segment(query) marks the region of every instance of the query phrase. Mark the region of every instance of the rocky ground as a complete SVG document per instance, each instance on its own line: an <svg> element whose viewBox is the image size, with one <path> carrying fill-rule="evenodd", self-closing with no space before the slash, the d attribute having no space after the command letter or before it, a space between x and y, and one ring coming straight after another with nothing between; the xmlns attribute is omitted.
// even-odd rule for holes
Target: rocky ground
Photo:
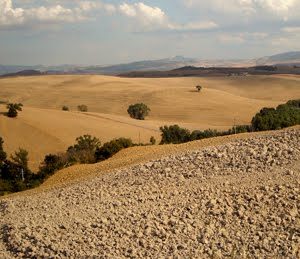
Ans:
<svg viewBox="0 0 300 259"><path fill-rule="evenodd" d="M2 241L0 245L0 258L125 258L264 258L300 258L300 129L290 129L272 135L234 141L227 144L179 154L115 171L85 182L32 195L11 197L0 201L0 218Z"/></svg>

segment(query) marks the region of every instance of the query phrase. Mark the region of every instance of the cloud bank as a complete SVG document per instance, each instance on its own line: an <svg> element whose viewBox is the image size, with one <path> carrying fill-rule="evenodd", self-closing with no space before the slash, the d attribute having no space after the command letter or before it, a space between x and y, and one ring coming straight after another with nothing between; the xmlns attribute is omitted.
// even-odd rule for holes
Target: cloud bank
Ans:
<svg viewBox="0 0 300 259"><path fill-rule="evenodd" d="M99 11L103 11L107 15L120 15L129 19L136 25L136 29L144 31L163 30L174 30L178 31L195 30L203 30L212 29L219 26L213 21L195 21L183 24L173 22L163 10L158 7L147 5L141 2L130 4L126 3L116 4L110 4L99 1L76 1L71 8L61 5L71 1L56 1L57 4L53 6L40 6L32 8L18 8L14 7L12 0L0 0L0 28L13 28L24 25L29 25L33 26L37 24L58 24L79 22L84 21L99 15Z"/></svg>

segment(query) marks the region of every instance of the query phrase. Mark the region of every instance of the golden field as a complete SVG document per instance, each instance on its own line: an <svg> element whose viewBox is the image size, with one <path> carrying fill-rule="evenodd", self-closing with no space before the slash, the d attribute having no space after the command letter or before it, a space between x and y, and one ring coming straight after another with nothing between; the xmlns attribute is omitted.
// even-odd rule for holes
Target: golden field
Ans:
<svg viewBox="0 0 300 259"><path fill-rule="evenodd" d="M274 107L291 99L300 98L300 78L295 76L262 76L203 78L163 78L139 79L86 75L82 76L72 75L65 75L61 76L46 76L6 78L0 79L0 101L20 102L24 104L24 109L15 120L0 115L0 136L4 137L6 150L10 153L20 147L27 149L30 154L30 167L36 169L46 153L54 153L63 151L74 142L76 137L85 134L90 134L96 136L103 142L118 137L130 137L136 142L140 141L144 143L148 142L152 135L159 141L159 126L165 125L176 124L192 129L204 129L209 128L226 129L235 124L248 124L255 113L263 107ZM144 121L139 121L129 118L127 111L128 106L138 102L143 102L151 108L150 116ZM80 113L76 111L76 106L84 103L89 109L89 113ZM199 93L195 91L195 86L199 84L205 88ZM71 112L61 111L63 105L69 106ZM3 104L0 111L5 112Z"/></svg>

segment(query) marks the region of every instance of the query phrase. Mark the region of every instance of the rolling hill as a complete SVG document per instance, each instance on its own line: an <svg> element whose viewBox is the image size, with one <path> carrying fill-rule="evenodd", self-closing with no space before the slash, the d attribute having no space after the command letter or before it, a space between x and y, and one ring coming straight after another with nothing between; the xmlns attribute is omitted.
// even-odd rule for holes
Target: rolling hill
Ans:
<svg viewBox="0 0 300 259"><path fill-rule="evenodd" d="M178 124L191 130L212 128L219 129L226 129L235 124L248 124L255 113L265 106L273 107L290 99L300 98L299 77L285 76L261 76L214 78L176 78L154 79L137 79L102 76L65 76L48 76L5 78L0 79L0 94L3 101L20 102L24 104L24 110L17 119L10 119L2 115L0 117L0 135L4 137L6 150L10 153L21 147L28 149L30 156L30 167L36 169L45 154L64 151L67 147L74 143L76 137L85 134L91 134L97 136L103 142L119 137L130 137L136 142L147 143L152 135L159 141L159 127L165 125ZM129 105L138 102L145 102L151 109L151 115L144 121L137 121L130 118L126 112ZM85 104L90 108L88 113L78 113L76 109L78 104ZM201 84L204 88L201 93L196 92L195 86ZM72 110L69 112L60 111L64 104ZM4 112L4 106L0 109Z"/></svg>

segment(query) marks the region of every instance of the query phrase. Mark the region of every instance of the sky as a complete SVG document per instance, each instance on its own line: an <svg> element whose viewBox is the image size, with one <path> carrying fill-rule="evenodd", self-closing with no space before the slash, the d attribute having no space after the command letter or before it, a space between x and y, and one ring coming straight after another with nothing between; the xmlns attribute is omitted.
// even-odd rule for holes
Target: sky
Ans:
<svg viewBox="0 0 300 259"><path fill-rule="evenodd" d="M179 55L192 58L207 59L246 59L262 57L288 51L300 50L300 0L178 0L154 0L150 1L112 0L0 0L0 64L11 65L53 65L66 64L89 65L104 65L122 63L140 60L148 60L165 58Z"/></svg>

